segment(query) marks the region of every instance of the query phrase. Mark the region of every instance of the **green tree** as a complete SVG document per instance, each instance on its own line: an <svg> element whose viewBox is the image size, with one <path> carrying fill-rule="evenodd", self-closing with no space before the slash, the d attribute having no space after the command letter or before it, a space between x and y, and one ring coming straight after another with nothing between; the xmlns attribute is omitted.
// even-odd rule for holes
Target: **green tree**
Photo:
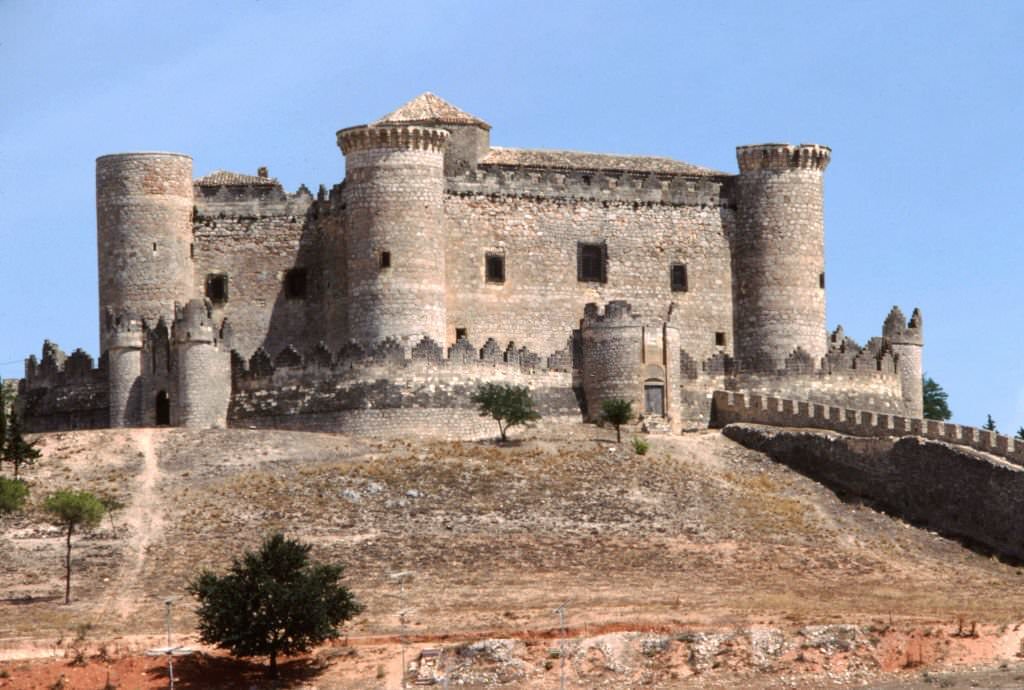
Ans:
<svg viewBox="0 0 1024 690"><path fill-rule="evenodd" d="M989 431L996 432L997 430L997 425L991 414L987 414L987 418L985 423L982 428Z"/></svg>
<svg viewBox="0 0 1024 690"><path fill-rule="evenodd" d="M84 530L93 528L98 525L104 513L103 503L92 493L85 491L60 490L49 495L44 502L44 510L49 513L54 523L66 529L66 556L65 560L66 578L65 604L70 604L71 562L72 537L76 528Z"/></svg>
<svg viewBox="0 0 1024 690"><path fill-rule="evenodd" d="M0 477L0 514L9 513L19 510L23 505L28 495L29 491L27 484L21 480L9 479L5 477Z"/></svg>
<svg viewBox="0 0 1024 690"><path fill-rule="evenodd" d="M1015 440L1024 440L1024 426L1022 426L1018 428L1018 429L1015 436Z"/></svg>
<svg viewBox="0 0 1024 690"><path fill-rule="evenodd" d="M357 615L363 608L340 582L343 568L338 565L309 563L310 546L288 539L279 533L266 539L258 552L246 552L241 559L236 558L226 575L220 577L206 570L188 585L188 592L198 599L199 633L202 641L228 650L233 655L242 657L269 656L269 676L278 677L277 656L305 652L314 645L339 635L339 624Z"/></svg>
<svg viewBox="0 0 1024 690"><path fill-rule="evenodd" d="M535 411L534 406L529 390L526 386L516 386L504 384L487 383L480 386L471 397L471 401L477 405L481 416L490 416L498 422L500 435L502 443L507 440L507 432L510 427L518 425L523 425L541 418L540 414Z"/></svg>
<svg viewBox="0 0 1024 690"><path fill-rule="evenodd" d="M26 441L22 433L20 419L17 415L12 413L7 421L7 435L2 452L6 460L13 465L15 479L19 478L19 471L22 466L31 466L41 454L37 447L35 442Z"/></svg>
<svg viewBox="0 0 1024 690"><path fill-rule="evenodd" d="M923 414L926 419L941 420L947 420L952 417L952 413L948 405L948 395L940 385L933 379L925 375L923 378Z"/></svg>
<svg viewBox="0 0 1024 690"><path fill-rule="evenodd" d="M621 433L620 429L621 425L629 423L633 419L634 415L631 401L619 398L610 398L602 401L602 418L615 427L617 438L617 443L621 443Z"/></svg>

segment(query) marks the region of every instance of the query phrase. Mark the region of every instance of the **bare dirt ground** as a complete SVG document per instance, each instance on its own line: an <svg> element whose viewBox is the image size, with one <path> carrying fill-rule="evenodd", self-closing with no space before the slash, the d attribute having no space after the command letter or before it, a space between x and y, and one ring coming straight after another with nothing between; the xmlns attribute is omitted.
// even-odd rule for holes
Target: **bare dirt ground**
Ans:
<svg viewBox="0 0 1024 690"><path fill-rule="evenodd" d="M403 646L412 665L425 648L445 651L432 674L455 687L558 687L564 661L567 687L885 687L1024 687L1024 668L1018 668L1024 617L1024 579L1018 569L855 503L846 503L821 486L713 432L652 438L649 455L637 456L610 431L575 424L520 433L521 443L502 447L487 443L411 443L291 432L148 430L74 432L42 435L43 458L28 474L34 490L32 510L0 521L0 688L51 688L63 673L66 688L102 688L108 676L119 689L167 687L161 661L138 656L147 647L162 644L164 598L174 597L175 642L187 642L195 622L185 585L203 568L219 570L275 529L314 543L314 557L346 564L346 580L367 611L345 628L349 638L289 664L288 688L398 688ZM37 510L44 493L67 485L115 496L127 506L74 544L73 604L61 605L63 541ZM179 664L182 688L264 688L259 669L207 651ZM554 608L567 599L567 634L563 648ZM411 571L404 598L391 573ZM404 635L396 612L413 608Z"/></svg>

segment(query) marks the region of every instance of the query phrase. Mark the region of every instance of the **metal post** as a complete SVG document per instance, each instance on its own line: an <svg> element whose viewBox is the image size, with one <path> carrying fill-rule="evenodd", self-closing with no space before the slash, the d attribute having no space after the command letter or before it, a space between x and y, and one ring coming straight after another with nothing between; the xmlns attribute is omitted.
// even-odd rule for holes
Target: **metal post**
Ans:
<svg viewBox="0 0 1024 690"><path fill-rule="evenodd" d="M165 602L166 610L166 621L167 643L168 650L171 649L172 645L171 638L171 613L172 601L168 598ZM173 653L168 653L168 662L169 684L170 690L174 690L174 680L173 657Z"/></svg>
<svg viewBox="0 0 1024 690"><path fill-rule="evenodd" d="M566 635L565 618L565 613L566 607L571 600L566 600L553 611L559 615L559 626L561 631L560 648L560 690L564 690L565 686L565 639Z"/></svg>

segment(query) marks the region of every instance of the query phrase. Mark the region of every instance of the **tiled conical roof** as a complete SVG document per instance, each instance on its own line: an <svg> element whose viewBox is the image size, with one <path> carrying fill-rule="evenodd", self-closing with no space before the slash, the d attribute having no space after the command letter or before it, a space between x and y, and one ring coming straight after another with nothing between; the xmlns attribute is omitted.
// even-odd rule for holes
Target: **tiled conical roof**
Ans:
<svg viewBox="0 0 1024 690"><path fill-rule="evenodd" d="M430 92L425 92L374 122L373 124L423 124L428 125L437 124L476 125L490 130L490 125L484 121L454 106L443 99Z"/></svg>

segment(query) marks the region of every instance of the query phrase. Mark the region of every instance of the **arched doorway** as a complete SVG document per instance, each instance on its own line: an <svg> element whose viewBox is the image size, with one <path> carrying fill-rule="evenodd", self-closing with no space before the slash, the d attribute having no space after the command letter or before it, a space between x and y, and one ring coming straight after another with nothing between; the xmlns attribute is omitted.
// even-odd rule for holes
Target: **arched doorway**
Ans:
<svg viewBox="0 0 1024 690"><path fill-rule="evenodd" d="M164 391L161 391L157 394L155 407L156 411L156 425L161 426L170 425L170 402L168 394Z"/></svg>

